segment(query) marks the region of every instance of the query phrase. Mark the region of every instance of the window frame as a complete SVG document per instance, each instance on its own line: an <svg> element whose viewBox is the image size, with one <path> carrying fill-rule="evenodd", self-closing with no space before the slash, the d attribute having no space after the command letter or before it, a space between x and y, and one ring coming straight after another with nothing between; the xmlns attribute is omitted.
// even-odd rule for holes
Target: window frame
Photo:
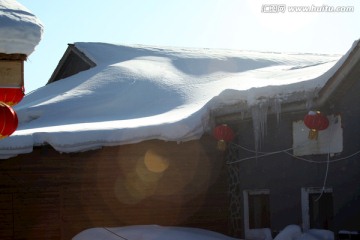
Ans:
<svg viewBox="0 0 360 240"><path fill-rule="evenodd" d="M253 189L249 190L243 190L243 197L244 215L244 232L246 237L249 233L250 229L250 225L249 206L249 196L252 195L269 195L270 197L270 190L268 189ZM270 210L270 207L269 208Z"/></svg>
<svg viewBox="0 0 360 240"><path fill-rule="evenodd" d="M326 188L318 187L302 187L301 190L301 199L302 219L302 227L304 231L306 231L310 229L310 209L309 196L310 194L314 194L329 193L333 194L333 188L331 187L324 187Z"/></svg>

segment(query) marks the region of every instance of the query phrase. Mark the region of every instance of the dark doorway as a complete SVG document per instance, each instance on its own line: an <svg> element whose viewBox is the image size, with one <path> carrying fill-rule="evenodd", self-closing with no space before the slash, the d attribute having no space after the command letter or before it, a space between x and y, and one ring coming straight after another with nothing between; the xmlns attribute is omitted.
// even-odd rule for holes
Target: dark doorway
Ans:
<svg viewBox="0 0 360 240"><path fill-rule="evenodd" d="M270 226L270 199L269 194L249 194L248 198L249 204L249 225L250 229L261 228L269 228Z"/></svg>
<svg viewBox="0 0 360 240"><path fill-rule="evenodd" d="M309 194L309 210L310 224L310 228L327 229L331 229L333 220L333 198L332 193L313 193Z"/></svg>

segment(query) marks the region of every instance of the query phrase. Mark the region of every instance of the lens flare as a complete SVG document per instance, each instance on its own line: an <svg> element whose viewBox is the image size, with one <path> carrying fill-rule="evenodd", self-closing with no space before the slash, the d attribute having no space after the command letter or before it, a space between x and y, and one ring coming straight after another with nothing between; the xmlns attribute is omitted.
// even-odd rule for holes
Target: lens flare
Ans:
<svg viewBox="0 0 360 240"><path fill-rule="evenodd" d="M145 154L144 158L144 162L147 169L152 172L157 173L161 173L165 171L169 166L169 160L166 158L160 155L155 151L151 149L149 149Z"/></svg>

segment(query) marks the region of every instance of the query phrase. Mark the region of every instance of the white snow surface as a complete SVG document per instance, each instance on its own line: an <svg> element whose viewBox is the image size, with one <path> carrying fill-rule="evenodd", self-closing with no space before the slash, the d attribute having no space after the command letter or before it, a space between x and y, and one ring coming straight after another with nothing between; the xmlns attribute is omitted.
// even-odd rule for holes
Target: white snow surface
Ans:
<svg viewBox="0 0 360 240"><path fill-rule="evenodd" d="M40 41L42 36L43 30L43 26L39 19L26 8L15 0L0 0L0 53L11 54L24 54L28 56L32 53Z"/></svg>
<svg viewBox="0 0 360 240"><path fill-rule="evenodd" d="M301 227L297 225L288 225L273 239L276 240L334 240L335 238L334 234L332 231L323 229L310 229L304 232L302 232Z"/></svg>
<svg viewBox="0 0 360 240"><path fill-rule="evenodd" d="M246 232L245 236L246 240L270 240L274 239L272 237L271 229L269 228L262 228L258 229L248 229Z"/></svg>
<svg viewBox="0 0 360 240"><path fill-rule="evenodd" d="M116 227L109 228L103 227L99 227L87 229L79 233L71 239L74 240L115 240L120 239L143 240L223 240L233 240L237 239L215 232L198 228L180 227L170 226L148 225L132 225L134 226ZM309 229L308 231L302 232L300 226L296 225L287 225L273 240L335 240L334 232L322 229ZM271 234L269 237L269 233L264 234L264 229L254 229L253 235L251 237L247 237L248 240L257 240L272 239Z"/></svg>
<svg viewBox="0 0 360 240"><path fill-rule="evenodd" d="M207 230L195 228L175 227L167 227L155 225L134 225L136 226L131 226L112 228L93 228L85 230L73 237L72 240L116 240L120 239L143 240L209 240L235 240L235 238L232 238L225 235Z"/></svg>
<svg viewBox="0 0 360 240"><path fill-rule="evenodd" d="M249 107L274 99L279 103L298 100L305 100L317 92L343 63L347 56L314 54L257 52L248 51L205 49L187 49L170 47L128 46L100 43L91 43L81 42L74 45L96 63L96 67L47 85L29 94L15 107L20 123L17 131L10 137L0 141L0 158L8 158L18 154L31 152L34 146L49 144L61 152L77 152L109 146L135 143L151 139L182 142L200 138L205 132L211 130L211 117L217 112L237 104Z"/></svg>

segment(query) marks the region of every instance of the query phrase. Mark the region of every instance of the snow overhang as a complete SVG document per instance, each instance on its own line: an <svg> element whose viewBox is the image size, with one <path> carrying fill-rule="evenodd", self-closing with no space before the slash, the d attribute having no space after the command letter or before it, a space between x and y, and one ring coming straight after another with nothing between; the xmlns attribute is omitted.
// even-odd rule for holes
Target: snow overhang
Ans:
<svg viewBox="0 0 360 240"><path fill-rule="evenodd" d="M345 94L346 92L359 77L360 75L360 40L357 40L346 54L327 72L321 76L327 79L325 84L320 88L315 88L310 91L303 91L300 87L302 83L297 83L291 84L294 91L288 91L286 97L278 95L265 99L257 99L260 104L262 100L268 104L268 114L277 114L276 103L281 101L281 113L305 111L316 108L320 108L330 101L334 101ZM230 105L225 108L214 109L212 116L214 116L216 123L234 123L243 120L251 120L252 116L251 111L251 107L245 101L231 105ZM267 91L269 90L269 86L263 88ZM252 89L255 91L261 91L261 89ZM288 86L273 86L276 87L290 87Z"/></svg>
<svg viewBox="0 0 360 240"><path fill-rule="evenodd" d="M43 26L39 19L33 14L25 7L14 0L0 0L0 53L7 54L22 54L28 56L33 52L40 41L42 36L43 30Z"/></svg>

